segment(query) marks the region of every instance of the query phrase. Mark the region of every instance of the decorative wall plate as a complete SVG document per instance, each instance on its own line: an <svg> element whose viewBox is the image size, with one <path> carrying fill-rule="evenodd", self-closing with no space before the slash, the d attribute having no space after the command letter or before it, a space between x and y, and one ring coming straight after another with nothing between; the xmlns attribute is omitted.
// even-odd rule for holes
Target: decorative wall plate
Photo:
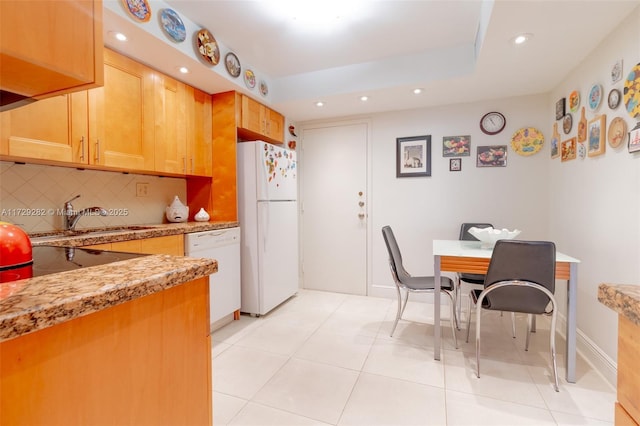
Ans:
<svg viewBox="0 0 640 426"><path fill-rule="evenodd" d="M577 146L578 154L579 158L584 159L586 156L586 148L584 143L578 143Z"/></svg>
<svg viewBox="0 0 640 426"><path fill-rule="evenodd" d="M178 14L174 10L167 8L161 10L160 17L160 23L162 28L168 37L172 40L178 43L183 42L186 38L186 30L183 22Z"/></svg>
<svg viewBox="0 0 640 426"><path fill-rule="evenodd" d="M617 82L621 80L623 76L623 61L621 58L620 60L616 61L612 67L611 72L611 82L612 84Z"/></svg>
<svg viewBox="0 0 640 426"><path fill-rule="evenodd" d="M206 29L202 29L196 34L196 38L195 42L197 51L204 60L209 64L214 66L218 64L220 57L220 52L219 47L216 40L210 32Z"/></svg>
<svg viewBox="0 0 640 426"><path fill-rule="evenodd" d="M624 84L623 98L627 112L633 118L640 117L640 62L632 68Z"/></svg>
<svg viewBox="0 0 640 426"><path fill-rule="evenodd" d="M578 91L574 90L569 96L569 107L570 111L576 113L580 105L580 95Z"/></svg>
<svg viewBox="0 0 640 426"><path fill-rule="evenodd" d="M570 132L572 128L572 115L569 113L568 113L564 116L563 121L563 130L565 134L571 133Z"/></svg>
<svg viewBox="0 0 640 426"><path fill-rule="evenodd" d="M598 108L602 100L603 94L603 90L602 86L598 84L594 84L591 88L589 92L588 99L589 107L593 112Z"/></svg>
<svg viewBox="0 0 640 426"><path fill-rule="evenodd" d="M620 117L615 117L612 121L609 126L608 131L608 142L611 147L615 148L621 145L623 141L625 141L628 136L627 124L625 120Z"/></svg>
<svg viewBox="0 0 640 426"><path fill-rule="evenodd" d="M239 60L235 54L230 52L225 55L225 66L227 71L232 77L236 78L240 75L241 71L241 66Z"/></svg>
<svg viewBox="0 0 640 426"><path fill-rule="evenodd" d="M149 4L147 0L121 0L125 8L133 18L141 22L149 22L151 15L151 9Z"/></svg>
<svg viewBox="0 0 640 426"><path fill-rule="evenodd" d="M520 155L527 156L537 153L542 147L544 143L544 136L538 129L531 127L526 128L522 128L514 133L511 139L511 146L514 151Z"/></svg>
<svg viewBox="0 0 640 426"><path fill-rule="evenodd" d="M262 96L266 97L268 94L268 87L267 83L263 80L261 80L259 84L259 89Z"/></svg>
<svg viewBox="0 0 640 426"><path fill-rule="evenodd" d="M619 105L622 97L620 92L619 90L614 88L609 92L608 97L608 105L611 110L616 109Z"/></svg>
<svg viewBox="0 0 640 426"><path fill-rule="evenodd" d="M256 82L256 78L254 73L251 69L247 69L244 73L244 81L246 86L250 89L251 89L255 88Z"/></svg>

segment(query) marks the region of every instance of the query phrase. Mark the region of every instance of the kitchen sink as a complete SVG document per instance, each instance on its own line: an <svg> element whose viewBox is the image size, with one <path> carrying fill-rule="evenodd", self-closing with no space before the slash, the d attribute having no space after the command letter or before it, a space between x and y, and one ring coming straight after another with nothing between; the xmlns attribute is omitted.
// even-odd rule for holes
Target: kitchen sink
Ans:
<svg viewBox="0 0 640 426"><path fill-rule="evenodd" d="M132 225L130 226L120 226L101 228L91 228L83 229L65 230L49 231L45 232L35 233L29 235L32 240L37 240L41 241L44 240L78 236L101 235L107 234L120 233L129 231L133 231L155 229L155 226L148 226Z"/></svg>

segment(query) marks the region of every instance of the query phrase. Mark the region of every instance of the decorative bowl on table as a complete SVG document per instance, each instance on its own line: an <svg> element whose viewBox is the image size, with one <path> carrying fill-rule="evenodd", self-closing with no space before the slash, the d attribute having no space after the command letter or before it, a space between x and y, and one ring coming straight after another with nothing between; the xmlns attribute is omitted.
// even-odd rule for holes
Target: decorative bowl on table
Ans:
<svg viewBox="0 0 640 426"><path fill-rule="evenodd" d="M491 227L481 228L476 227L472 227L467 231L476 238L481 241L481 248L492 248L498 240L505 239L513 239L517 237L522 231L516 229L512 231L504 228L502 229L495 229Z"/></svg>

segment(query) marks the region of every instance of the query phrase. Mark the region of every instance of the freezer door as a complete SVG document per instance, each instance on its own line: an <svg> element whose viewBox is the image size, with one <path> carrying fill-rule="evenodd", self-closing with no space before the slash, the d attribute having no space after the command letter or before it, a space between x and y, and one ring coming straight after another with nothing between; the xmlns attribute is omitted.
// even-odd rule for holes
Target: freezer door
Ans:
<svg viewBox="0 0 640 426"><path fill-rule="evenodd" d="M288 150L265 142L257 142L255 155L258 169L257 180L257 196L258 200L297 200L297 164L295 151Z"/></svg>
<svg viewBox="0 0 640 426"><path fill-rule="evenodd" d="M299 285L298 262L298 240L297 205L296 201L290 202L258 202L258 232L260 284L259 292L260 304L260 314L265 314L297 292Z"/></svg>

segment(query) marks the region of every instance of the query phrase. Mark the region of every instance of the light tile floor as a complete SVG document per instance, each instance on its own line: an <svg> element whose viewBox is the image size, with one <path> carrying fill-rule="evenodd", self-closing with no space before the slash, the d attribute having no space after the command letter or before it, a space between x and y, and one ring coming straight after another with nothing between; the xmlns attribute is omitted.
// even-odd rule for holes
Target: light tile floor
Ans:
<svg viewBox="0 0 640 426"><path fill-rule="evenodd" d="M213 333L213 355L214 425L580 425L612 425L615 390L582 359L578 358L577 383L569 384L564 379L564 340L557 338L560 393L553 390L548 348L549 332L547 318L540 318L528 352L524 352L525 316L517 316L517 339L512 339L510 316L488 311L483 312L482 335L481 378L475 376L474 322L469 344L464 342L466 330L458 331L459 350L454 348L448 319L443 319L443 361L433 360L433 328L432 305L410 301L393 337L389 336L397 306L395 300L304 290L268 315L256 318L245 315Z"/></svg>

